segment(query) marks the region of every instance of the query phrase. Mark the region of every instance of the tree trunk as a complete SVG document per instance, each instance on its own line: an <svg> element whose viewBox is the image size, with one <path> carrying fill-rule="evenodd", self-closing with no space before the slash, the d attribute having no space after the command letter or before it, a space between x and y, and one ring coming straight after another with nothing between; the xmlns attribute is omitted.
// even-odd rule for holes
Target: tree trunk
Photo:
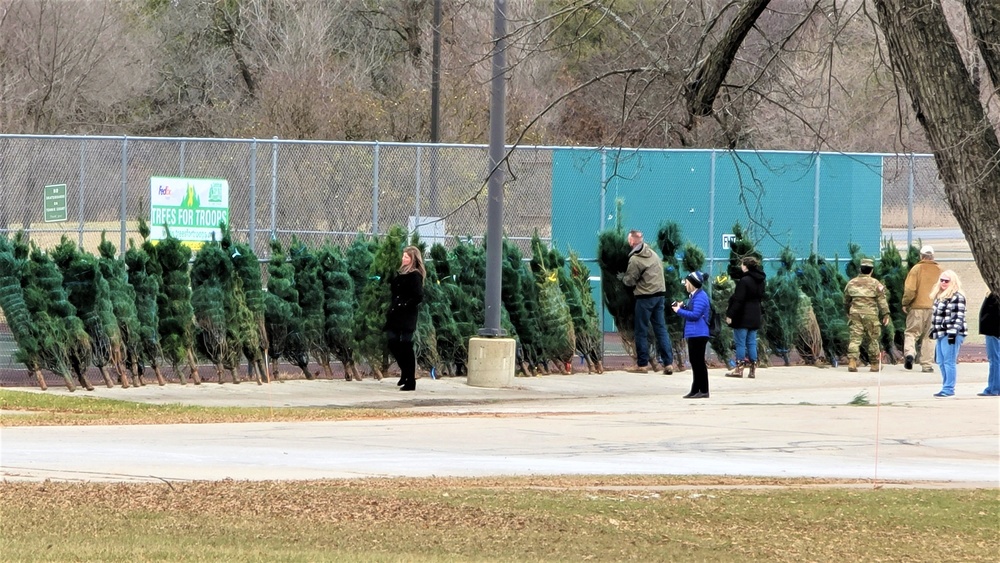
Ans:
<svg viewBox="0 0 1000 563"><path fill-rule="evenodd" d="M989 121L969 73L964 65L940 3L934 0L874 0L893 65L901 75L911 99L916 116L926 133L943 181L948 202L966 237L983 278L993 293L1000 293L1000 215L1000 148L995 128Z"/></svg>
<svg viewBox="0 0 1000 563"><path fill-rule="evenodd" d="M989 75L992 81L995 93L1000 87L1000 3L994 1L978 0L964 0L964 4L968 14L972 30L975 37Z"/></svg>

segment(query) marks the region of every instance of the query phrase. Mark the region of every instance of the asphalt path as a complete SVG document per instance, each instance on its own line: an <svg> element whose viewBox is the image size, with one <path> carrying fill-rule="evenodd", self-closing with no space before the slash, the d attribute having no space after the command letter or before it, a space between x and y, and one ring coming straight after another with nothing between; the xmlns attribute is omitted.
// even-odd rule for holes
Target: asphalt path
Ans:
<svg viewBox="0 0 1000 563"><path fill-rule="evenodd" d="M152 403L294 407L368 407L431 414L427 416L371 420L175 425L41 427L4 426L0 431L0 479L135 482L202 480L274 480L381 477L648 474L845 478L890 482L913 482L925 486L1000 486L1000 397L977 397L986 381L986 363L961 364L956 398L934 399L941 376L889 366L877 373L797 366L760 369L756 380L723 378L723 370L710 370L711 399L685 400L691 373L637 375L620 372L517 378L512 388L485 389L468 386L463 379L419 380L416 393L397 392L394 380L350 382L340 380L290 381L258 386L250 383L152 386L128 389L97 388L91 395ZM847 404L863 393L870 406ZM2 417L31 416L4 411ZM50 388L48 394L68 393L63 389Z"/></svg>

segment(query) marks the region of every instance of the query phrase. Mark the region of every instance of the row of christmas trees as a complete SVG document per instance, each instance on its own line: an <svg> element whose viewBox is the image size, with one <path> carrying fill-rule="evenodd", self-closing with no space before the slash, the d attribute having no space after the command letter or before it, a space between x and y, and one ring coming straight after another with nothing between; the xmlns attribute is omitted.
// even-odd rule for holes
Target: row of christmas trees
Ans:
<svg viewBox="0 0 1000 563"><path fill-rule="evenodd" d="M381 237L358 236L346 249L328 243L314 249L294 237L287 248L272 240L265 287L258 259L249 245L233 240L225 224L221 240L207 243L195 254L172 235L154 245L146 222L139 220L140 244L131 241L124 255L116 258L116 249L103 235L98 257L84 251L67 238L46 253L19 233L11 239L0 237L0 304L17 345L16 358L46 387L42 369L61 376L72 391L75 377L87 390L93 388L84 375L91 364L98 368L107 386L114 386L114 374L123 387L146 384L144 378L151 370L161 386L166 382L160 367L169 364L182 383L200 383L199 358L213 365L220 384L226 376L239 383L238 369L245 357L250 377L260 384L278 376L280 360L297 366L309 380L313 361L331 378L331 361L342 362L347 380L360 379L363 365L379 380L391 365L382 329L389 300L389 281L398 269L407 233L397 226ZM504 240L502 269L503 327L518 340L518 369L525 374L571 370L573 356L582 355L590 370L602 371L602 336L589 282L589 269L571 252L568 261L557 250L546 248L536 234L531 243L532 258L525 262L517 245ZM459 239L450 250L437 243L426 253L427 281L414 341L420 366L449 376L464 374L468 341L484 323L485 248ZM426 248L417 238L408 242Z"/></svg>
<svg viewBox="0 0 1000 563"><path fill-rule="evenodd" d="M849 243L844 276L836 259L832 263L814 253L799 261L787 247L781 252L774 272L768 272L762 318L763 325L758 334L761 361L766 365L769 354L779 355L788 366L790 351L795 349L808 365L824 359L835 366L846 353L849 342L847 314L844 308L843 291L848 279L857 275L863 255L858 244ZM599 234L598 253L605 305L614 319L626 350L634 350L634 302L630 291L616 277L627 268L629 250L623 225L619 224ZM886 286L892 322L882 328L881 345L891 363L896 363L896 351L902 350L905 315L900 308L906 273L920 260L916 245L909 247L905 263L891 240L885 240L873 275ZM703 271L706 256L696 245L683 239L679 225L668 221L658 230L655 245L663 259L668 301L687 299L682 280L690 271ZM735 239L731 244L727 272L714 278L706 289L716 310L723 315L740 275L742 259L748 256L763 258L740 225L733 226ZM676 363L683 369L684 346L682 318L668 312L666 318ZM713 337L710 344L719 359L727 363L732 359L734 346L732 330L725 325L720 334ZM651 342L656 337L649 331Z"/></svg>

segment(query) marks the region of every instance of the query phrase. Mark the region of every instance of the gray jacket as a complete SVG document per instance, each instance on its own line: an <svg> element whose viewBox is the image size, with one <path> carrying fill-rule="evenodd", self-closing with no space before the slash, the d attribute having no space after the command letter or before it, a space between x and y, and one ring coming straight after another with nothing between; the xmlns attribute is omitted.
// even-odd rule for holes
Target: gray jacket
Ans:
<svg viewBox="0 0 1000 563"><path fill-rule="evenodd" d="M636 298L647 298L665 295L665 285L662 261L657 253L648 245L644 243L639 248L632 251L629 256L629 263L622 280L625 285L634 288L634 294Z"/></svg>

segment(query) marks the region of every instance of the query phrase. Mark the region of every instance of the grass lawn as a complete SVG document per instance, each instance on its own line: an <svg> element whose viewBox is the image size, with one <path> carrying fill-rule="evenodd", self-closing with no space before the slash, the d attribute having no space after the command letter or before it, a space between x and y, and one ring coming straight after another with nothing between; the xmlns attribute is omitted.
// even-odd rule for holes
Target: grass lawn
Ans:
<svg viewBox="0 0 1000 563"><path fill-rule="evenodd" d="M813 482L740 479L661 477L558 477L554 478L345 480L300 482L201 482L150 484L0 483L0 519L3 523L0 558L11 561L623 561L996 561L1000 539L1000 501L997 490L944 490L817 486Z"/></svg>

